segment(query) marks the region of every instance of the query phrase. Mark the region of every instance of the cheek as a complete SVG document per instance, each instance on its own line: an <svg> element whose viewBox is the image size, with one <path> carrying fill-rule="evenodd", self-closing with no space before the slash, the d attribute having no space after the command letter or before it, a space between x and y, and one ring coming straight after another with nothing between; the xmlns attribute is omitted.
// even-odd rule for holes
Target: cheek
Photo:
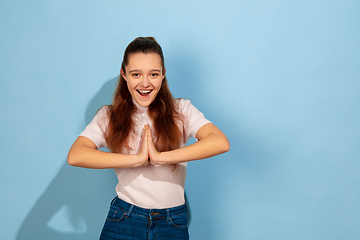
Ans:
<svg viewBox="0 0 360 240"><path fill-rule="evenodd" d="M132 81L128 81L126 82L127 84L128 90L131 91L135 88L134 87L132 83Z"/></svg>
<svg viewBox="0 0 360 240"><path fill-rule="evenodd" d="M162 85L162 81L161 79L158 83L157 81L156 88L159 89L160 89Z"/></svg>
<svg viewBox="0 0 360 240"><path fill-rule="evenodd" d="M129 92L131 92L131 89L128 82L126 83L128 84L126 84Z"/></svg>

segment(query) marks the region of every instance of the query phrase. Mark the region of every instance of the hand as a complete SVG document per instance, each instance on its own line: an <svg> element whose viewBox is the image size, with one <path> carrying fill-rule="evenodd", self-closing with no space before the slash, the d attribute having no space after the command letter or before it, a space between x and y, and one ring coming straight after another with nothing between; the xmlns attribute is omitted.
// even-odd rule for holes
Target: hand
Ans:
<svg viewBox="0 0 360 240"><path fill-rule="evenodd" d="M148 142L148 131L146 126L148 126L149 125L145 125L143 131L141 142L140 144L141 144L139 152L137 155L138 157L138 161L136 162L134 167L138 167L145 166L149 163L149 159Z"/></svg>
<svg viewBox="0 0 360 240"><path fill-rule="evenodd" d="M153 141L152 137L151 130L148 124L145 127L147 132L148 146L148 153L151 165L160 165L161 163L159 160L160 152L158 152Z"/></svg>

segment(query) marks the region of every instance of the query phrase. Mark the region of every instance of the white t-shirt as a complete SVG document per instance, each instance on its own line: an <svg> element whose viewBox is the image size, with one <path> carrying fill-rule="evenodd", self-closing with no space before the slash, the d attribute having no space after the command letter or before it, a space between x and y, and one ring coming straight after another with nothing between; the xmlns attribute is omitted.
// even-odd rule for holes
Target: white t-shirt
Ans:
<svg viewBox="0 0 360 240"><path fill-rule="evenodd" d="M144 167L132 168L116 168L115 171L119 181L116 187L116 191L119 198L127 202L140 207L149 209L160 208L168 208L178 206L185 203L184 194L185 181L186 177L187 163L179 163L173 172L173 165L164 165L158 166L148 165ZM184 147L186 143L191 137L195 137L198 130L205 124L210 123L198 109L192 105L189 100L179 99L176 102L178 110L182 115L184 121L179 128L183 133L184 138L181 147ZM91 122L80 135L88 138L94 142L98 149L102 147L108 148L104 136L109 121L108 114L108 107L105 106L100 109ZM132 148L126 154L137 154L140 148L142 132L145 124L149 124L152 131L152 121L147 113L147 107L142 107L135 102L138 111L134 115L135 128L134 133L130 135L129 146Z"/></svg>

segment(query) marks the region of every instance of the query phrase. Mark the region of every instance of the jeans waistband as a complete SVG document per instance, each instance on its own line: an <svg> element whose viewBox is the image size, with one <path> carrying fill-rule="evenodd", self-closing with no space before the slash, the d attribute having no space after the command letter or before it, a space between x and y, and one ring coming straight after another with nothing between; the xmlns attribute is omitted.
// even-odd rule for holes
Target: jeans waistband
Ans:
<svg viewBox="0 0 360 240"><path fill-rule="evenodd" d="M120 209L124 211L127 217L130 217L131 214L141 215L143 216L152 218L153 217L166 217L168 221L172 218L170 217L186 212L186 205L184 204L176 207L161 209L147 209L136 206L122 200L117 197L116 197L112 200L111 205Z"/></svg>

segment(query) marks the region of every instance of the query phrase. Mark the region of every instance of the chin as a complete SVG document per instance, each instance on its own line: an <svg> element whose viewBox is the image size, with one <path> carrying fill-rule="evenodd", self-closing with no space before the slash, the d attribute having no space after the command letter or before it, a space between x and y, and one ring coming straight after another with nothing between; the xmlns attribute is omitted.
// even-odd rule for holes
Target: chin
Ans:
<svg viewBox="0 0 360 240"><path fill-rule="evenodd" d="M150 105L153 101L154 100L148 101L138 101L140 100L136 101L141 107L149 107Z"/></svg>
<svg viewBox="0 0 360 240"><path fill-rule="evenodd" d="M145 99L137 98L139 97L135 98L135 100L140 106L144 107L148 107L152 104L156 97L157 96L150 98L146 100Z"/></svg>

